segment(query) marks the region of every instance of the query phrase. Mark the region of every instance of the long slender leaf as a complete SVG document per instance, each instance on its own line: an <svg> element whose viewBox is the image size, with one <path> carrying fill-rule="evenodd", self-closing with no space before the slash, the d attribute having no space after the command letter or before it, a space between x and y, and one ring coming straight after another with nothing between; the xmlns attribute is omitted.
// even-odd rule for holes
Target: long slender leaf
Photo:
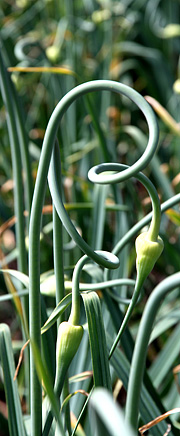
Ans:
<svg viewBox="0 0 180 436"><path fill-rule="evenodd" d="M142 387L142 391L140 403L140 413L142 420L146 423L151 421L156 417L161 415L161 412L158 406L152 398L151 396L151 392L146 389L144 385ZM122 381L125 388L127 391L128 385L128 381L130 368L130 364L120 349L117 348L111 358L111 363L117 375ZM165 433L166 429L166 425L163 421L156 426L152 428L151 432L153 436L161 436ZM112 344L112 340L109 335L106 335L107 344L109 351ZM176 435L178 436L178 431L172 426L171 432L168 434L171 436Z"/></svg>
<svg viewBox="0 0 180 436"><path fill-rule="evenodd" d="M151 366L149 372L150 376L153 381L155 387L158 387L162 382L164 378L168 375L172 368L175 361L179 354L180 340L180 326L178 323L178 325L171 335L169 337L164 347L158 355L158 356Z"/></svg>
<svg viewBox="0 0 180 436"><path fill-rule="evenodd" d="M119 436L120 434L128 436L135 436L135 434L124 420L124 416L122 411L114 402L113 398L108 391L102 388L98 388L94 390L94 391L90 400L90 417L92 417L91 421L92 431L96 436L102 435L105 436Z"/></svg>
<svg viewBox="0 0 180 436"><path fill-rule="evenodd" d="M53 411L58 423L59 427L60 434L61 436L65 436L65 435L59 412L59 405L58 400L54 393L52 380L50 375L46 364L42 361L40 353L38 349L35 344L31 342L31 346L32 346L35 363L38 375L40 382L43 381L43 384L46 392L50 400Z"/></svg>
<svg viewBox="0 0 180 436"><path fill-rule="evenodd" d="M102 317L100 301L96 293L94 292L89 292L82 294L82 296L85 308L88 324L89 337L91 350L91 354L93 369L94 383L96 387L99 386L105 387L109 390L111 390L111 381L109 367L107 352L106 341L104 327Z"/></svg>
<svg viewBox="0 0 180 436"><path fill-rule="evenodd" d="M68 295L64 297L62 301L58 304L51 314L50 316L41 329L41 334L45 333L56 321L58 318L66 309L71 303L72 299L71 294L68 294Z"/></svg>
<svg viewBox="0 0 180 436"><path fill-rule="evenodd" d="M9 327L5 324L0 324L0 354L1 362L3 370L5 387L6 397L8 408L8 422L10 434L12 436L26 436L26 433L24 425L19 396L18 392L17 381L13 380L15 369L13 354L12 349L11 339Z"/></svg>

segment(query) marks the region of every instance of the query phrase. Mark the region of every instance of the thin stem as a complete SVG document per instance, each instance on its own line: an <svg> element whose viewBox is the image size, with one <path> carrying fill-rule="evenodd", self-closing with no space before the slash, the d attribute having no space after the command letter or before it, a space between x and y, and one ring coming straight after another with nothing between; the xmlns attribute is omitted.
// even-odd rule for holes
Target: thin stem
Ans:
<svg viewBox="0 0 180 436"><path fill-rule="evenodd" d="M143 228L148 224L149 224L152 219L153 215L153 212L151 212L143 218L128 231L121 240L117 243L112 252L114 254L118 256L119 254L123 249L138 233ZM180 202L180 194L176 194L176 195L164 202L161 206L161 214L176 205ZM110 271L106 270L105 275L106 279L108 279L110 274Z"/></svg>
<svg viewBox="0 0 180 436"><path fill-rule="evenodd" d="M126 419L129 424L137 431L139 407L140 395L144 371L147 352L148 345L154 321L162 300L167 294L180 285L180 274L179 272L169 277L164 280L155 288L153 292L150 296L148 300L142 317L137 336L132 360L131 365L128 388L127 394L126 411Z"/></svg>
<svg viewBox="0 0 180 436"><path fill-rule="evenodd" d="M54 266L56 281L56 305L63 299L65 295L64 282L64 271L63 248L63 232L62 223L60 219L54 206L53 207L53 239L54 261ZM58 179L59 189L62 196L62 184L61 165L61 161L59 167ZM64 319L64 313L62 316L58 318L57 323L57 327Z"/></svg>
<svg viewBox="0 0 180 436"><path fill-rule="evenodd" d="M84 255L77 263L74 269L72 281L72 302L71 311L69 319L69 323L70 322L74 325L78 325L79 323L80 309L80 295L79 286L80 276L83 266L89 261L89 257L86 255Z"/></svg>
<svg viewBox="0 0 180 436"><path fill-rule="evenodd" d="M139 285L138 288L135 284L135 288L129 305L119 330L109 353L109 359L111 358L117 346L124 331L126 327L131 315L139 297L140 293Z"/></svg>
<svg viewBox="0 0 180 436"><path fill-rule="evenodd" d="M149 230L149 239L156 242L159 232L161 215L161 211L159 198L156 190L154 186L148 178L142 173L137 173L135 176L146 188L150 196L152 203L152 218ZM125 316L122 324L117 335L109 354L109 359L110 359L122 335L134 308L137 301L143 284L142 280L138 280L137 277L135 288L132 299ZM89 172L89 177L91 181L98 183L98 177L100 173L105 172L115 172L119 171L119 180L116 176L116 182L121 180L121 174L128 168L126 165L111 163L106 164L102 164L92 168ZM114 183L114 174L106 175L100 176L100 183L105 184L108 179L108 183Z"/></svg>
<svg viewBox="0 0 180 436"><path fill-rule="evenodd" d="M49 171L48 178L49 186L52 198L58 214L65 228L72 238L81 249L84 252L93 260L100 265L105 267L114 269L118 267L119 263L116 258L106 258L99 255L87 244L77 231L69 217L63 204L61 192L58 180L59 176L60 159L59 148L56 143L53 150Z"/></svg>
<svg viewBox="0 0 180 436"><path fill-rule="evenodd" d="M114 163L103 163L105 164L98 165L92 168L91 169L88 174L89 179L93 182L103 184L110 183L117 183L121 181L123 173L130 168L126 165ZM160 222L161 218L161 213L159 197L155 188L151 181L142 173L138 172L133 176L138 180L144 185L148 192L150 196L152 204L153 212L152 219L149 231L150 237L152 241L156 241L159 233ZM101 175L101 173L105 172L109 172L109 171L114 173L110 175L105 174Z"/></svg>
<svg viewBox="0 0 180 436"><path fill-rule="evenodd" d="M63 251L63 241L62 228L62 224L56 211L55 207L53 207L53 239L54 261L54 269L56 281L56 306L63 299L65 295L64 284L64 272ZM60 319L59 322L60 324Z"/></svg>

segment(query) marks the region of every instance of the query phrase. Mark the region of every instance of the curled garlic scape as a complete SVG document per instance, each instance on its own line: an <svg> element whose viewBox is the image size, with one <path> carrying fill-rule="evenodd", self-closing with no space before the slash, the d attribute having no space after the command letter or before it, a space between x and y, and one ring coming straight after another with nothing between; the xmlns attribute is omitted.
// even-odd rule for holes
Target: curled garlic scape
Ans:
<svg viewBox="0 0 180 436"><path fill-rule="evenodd" d="M140 295L144 282L152 270L157 260L161 254L163 250L164 245L162 240L159 235L159 232L161 217L160 201L156 190L154 186L148 178L142 173L138 173L136 177L146 188L150 196L152 203L152 218L150 226L148 231L140 234L137 238L135 243L137 256L136 263L137 274L135 286L131 301L129 305L118 333L109 353L109 359L110 359L122 335L131 315ZM117 165L113 168L117 170Z"/></svg>

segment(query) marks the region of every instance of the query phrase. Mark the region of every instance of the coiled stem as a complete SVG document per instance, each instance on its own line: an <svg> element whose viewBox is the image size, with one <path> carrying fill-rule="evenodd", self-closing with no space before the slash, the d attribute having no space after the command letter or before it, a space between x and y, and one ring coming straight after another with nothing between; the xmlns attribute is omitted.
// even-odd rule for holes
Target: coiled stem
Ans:
<svg viewBox="0 0 180 436"><path fill-rule="evenodd" d="M57 105L50 119L45 133L34 192L30 219L29 242L29 267L30 289L29 295L30 311L30 335L36 346L40 349L41 340L40 293L40 246L39 241L42 212L46 188L47 178L52 152L55 142L58 127L64 114L70 105L79 97L90 92L103 90L115 92L124 95L132 100L140 109L143 113L147 121L149 129L149 140L146 149L138 161L134 163L131 167L122 172L122 181L134 175L139 171L146 167L156 150L158 139L158 130L155 116L151 108L144 98L133 89L120 83L106 80L99 80L79 85L66 94ZM37 375L33 356L31 353L31 414L32 418L31 433L32 436L40 436L41 432L41 387ZM106 268L113 268L118 267L114 263L103 258L92 250L78 234L73 231L73 238L83 251L95 261ZM69 230L73 230L65 213L62 208L61 218L65 227ZM58 190L53 188L52 192L53 200L56 208L58 201ZM55 168L52 168L50 178L51 189L52 184L56 182L55 176L53 181L52 174Z"/></svg>

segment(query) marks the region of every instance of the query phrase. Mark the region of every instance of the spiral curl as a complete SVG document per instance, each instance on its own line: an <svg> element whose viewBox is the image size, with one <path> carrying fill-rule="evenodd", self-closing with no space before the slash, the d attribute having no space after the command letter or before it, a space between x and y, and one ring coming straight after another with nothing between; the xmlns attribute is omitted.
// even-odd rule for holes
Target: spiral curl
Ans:
<svg viewBox="0 0 180 436"><path fill-rule="evenodd" d="M30 290L29 294L30 316L30 336L36 345L40 350L41 338L40 299L40 245L39 238L41 226L41 221L42 211L47 183L47 178L52 152L53 152L49 177L51 193L55 207L60 204L61 213L59 215L63 224L84 253L97 263L107 268L116 268L118 265L117 259L105 258L101 255L94 252L91 248L74 229L72 222L67 216L62 200L58 196L58 185L61 181L56 177L52 162L56 163L54 157L54 153L57 153L57 146L54 146L59 125L64 114L71 104L78 98L90 92L101 91L105 90L124 95L134 102L144 114L149 128L149 139L145 150L141 157L130 167L118 174L113 175L113 182L125 180L135 175L146 167L152 158L156 150L158 142L158 129L156 119L152 109L145 99L133 89L123 84L117 82L106 80L97 80L79 85L67 93L59 102L51 115L46 131L43 143L39 164L34 192L31 211L29 231L29 268ZM31 401L32 423L32 435L34 436L34 429L40 428L41 425L40 418L41 390L36 371L33 355L31 353ZM102 176L98 175L98 182ZM107 178L105 183L110 182ZM54 183L57 189L54 189Z"/></svg>

